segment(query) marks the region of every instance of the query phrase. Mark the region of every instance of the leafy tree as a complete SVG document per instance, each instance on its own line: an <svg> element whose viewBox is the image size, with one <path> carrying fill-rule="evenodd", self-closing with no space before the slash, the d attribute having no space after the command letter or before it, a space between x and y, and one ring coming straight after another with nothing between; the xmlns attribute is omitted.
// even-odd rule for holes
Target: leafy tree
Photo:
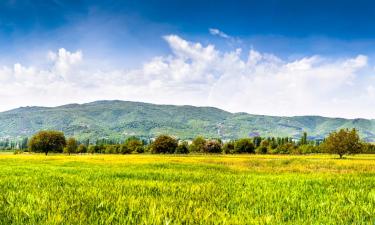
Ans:
<svg viewBox="0 0 375 225"><path fill-rule="evenodd" d="M127 139L126 140L124 144L126 146L127 150L127 153L129 150L131 154L131 152L143 153L144 151L144 147L143 143L139 138L135 137L131 137Z"/></svg>
<svg viewBox="0 0 375 225"><path fill-rule="evenodd" d="M93 154L96 152L96 146L94 145L89 145L87 152Z"/></svg>
<svg viewBox="0 0 375 225"><path fill-rule="evenodd" d="M258 148L256 148L256 153L259 154L265 154L267 153L270 146L269 140L262 140Z"/></svg>
<svg viewBox="0 0 375 225"><path fill-rule="evenodd" d="M307 134L308 133L304 132L302 138L301 136L300 145L306 145L308 141L307 140Z"/></svg>
<svg viewBox="0 0 375 225"><path fill-rule="evenodd" d="M338 132L336 131L329 134L329 135L323 143L322 146L325 152L333 154L337 154L340 156L340 160L345 154L353 154L360 153L363 149L363 145L356 129L348 130L350 129L340 129Z"/></svg>
<svg viewBox="0 0 375 225"><path fill-rule="evenodd" d="M80 144L77 149L77 153L86 153L87 152L87 148L86 145L82 144Z"/></svg>
<svg viewBox="0 0 375 225"><path fill-rule="evenodd" d="M225 143L222 148L222 152L225 154L233 153L234 151L234 141L230 141L226 143Z"/></svg>
<svg viewBox="0 0 375 225"><path fill-rule="evenodd" d="M66 144L66 140L64 134L58 131L54 131L50 130L52 131L41 131L35 134L30 140L28 144L29 147L31 152L42 152L46 154L47 155L49 151L50 152L63 152L63 148L64 148Z"/></svg>
<svg viewBox="0 0 375 225"><path fill-rule="evenodd" d="M209 153L221 153L222 149L221 151L221 143L215 140L210 140L205 143L204 152Z"/></svg>
<svg viewBox="0 0 375 225"><path fill-rule="evenodd" d="M206 141L203 137L199 136L197 137L193 140L191 145L189 146L190 148L190 152L205 152L205 149Z"/></svg>
<svg viewBox="0 0 375 225"><path fill-rule="evenodd" d="M254 146L251 139L247 138L242 138L244 139L240 139L236 141L235 140L234 147L234 153L254 153L255 151Z"/></svg>
<svg viewBox="0 0 375 225"><path fill-rule="evenodd" d="M178 145L175 151L176 154L185 154L189 153L189 147L188 142L184 141L184 142L178 144Z"/></svg>
<svg viewBox="0 0 375 225"><path fill-rule="evenodd" d="M70 155L71 153L75 153L77 152L78 144L75 138L71 137L67 139L66 143L66 147L64 149L64 153L66 153Z"/></svg>
<svg viewBox="0 0 375 225"><path fill-rule="evenodd" d="M178 144L177 140L169 136L165 135L159 135L151 145L151 152L154 153L174 153L178 145Z"/></svg>

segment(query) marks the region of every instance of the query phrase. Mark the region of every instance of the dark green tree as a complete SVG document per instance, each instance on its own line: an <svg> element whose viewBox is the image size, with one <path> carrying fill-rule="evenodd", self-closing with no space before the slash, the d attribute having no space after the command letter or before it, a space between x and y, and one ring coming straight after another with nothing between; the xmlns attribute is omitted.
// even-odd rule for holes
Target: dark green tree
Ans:
<svg viewBox="0 0 375 225"><path fill-rule="evenodd" d="M247 138L242 138L244 139L240 139L236 141L235 140L234 147L234 153L254 153L255 151L255 149L251 139Z"/></svg>
<svg viewBox="0 0 375 225"><path fill-rule="evenodd" d="M151 145L151 152L155 154L156 153L174 153L178 145L178 144L177 140L169 136L165 135L159 135Z"/></svg>

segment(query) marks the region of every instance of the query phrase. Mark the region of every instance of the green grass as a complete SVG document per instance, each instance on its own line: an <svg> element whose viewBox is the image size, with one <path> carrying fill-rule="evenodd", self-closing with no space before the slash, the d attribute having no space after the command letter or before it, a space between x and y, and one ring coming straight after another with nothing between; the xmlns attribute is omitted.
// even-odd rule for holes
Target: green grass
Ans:
<svg viewBox="0 0 375 225"><path fill-rule="evenodd" d="M0 154L0 224L375 224L375 156L361 155L341 160L325 155L301 156L253 156L245 155L223 156L219 155L197 156L131 155L126 156L118 155L71 156L57 155L46 156L40 155L20 155Z"/></svg>

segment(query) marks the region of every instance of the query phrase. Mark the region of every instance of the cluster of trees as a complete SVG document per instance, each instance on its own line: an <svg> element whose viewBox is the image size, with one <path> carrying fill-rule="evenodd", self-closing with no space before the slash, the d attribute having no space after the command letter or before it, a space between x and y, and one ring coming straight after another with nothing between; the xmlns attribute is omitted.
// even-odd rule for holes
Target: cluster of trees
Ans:
<svg viewBox="0 0 375 225"><path fill-rule="evenodd" d="M357 130L342 129L336 132L332 132L323 142L311 141L307 139L307 133L303 134L300 140L296 141L289 137L281 138L276 138L272 137L266 138L259 137L249 138L244 138L223 143L220 139L212 139L208 140L202 137L197 137L189 143L186 141L179 141L172 137L167 135L160 135L153 141L148 143L136 137L131 137L125 140L125 142L120 144L101 141L94 144L90 144L86 141L81 143L71 137L66 139L63 133L58 131L42 131L34 135L28 142L29 150L33 152L42 152L46 154L50 152L65 153L69 154L76 153L90 153L119 154L142 153L147 152L157 154L176 154L199 153L212 153L235 154L247 153L268 154L294 154L327 153L338 154L341 158L346 154L353 154L365 152L368 153L375 153L375 145L364 143L360 140Z"/></svg>
<svg viewBox="0 0 375 225"><path fill-rule="evenodd" d="M20 149L22 150L27 149L28 138L27 137L16 140L11 140L7 138L0 140L0 149L5 150L11 150Z"/></svg>

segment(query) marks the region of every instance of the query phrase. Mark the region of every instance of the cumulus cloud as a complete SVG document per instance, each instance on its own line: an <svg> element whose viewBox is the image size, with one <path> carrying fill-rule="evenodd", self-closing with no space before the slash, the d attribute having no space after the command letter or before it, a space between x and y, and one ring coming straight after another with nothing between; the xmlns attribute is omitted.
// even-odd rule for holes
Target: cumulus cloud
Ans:
<svg viewBox="0 0 375 225"><path fill-rule="evenodd" d="M221 51L213 45L204 45L186 40L176 35L168 35L163 37L172 51L169 55L158 56L145 63L140 68L128 70L120 68L107 69L99 68L94 64L87 64L81 51L70 52L64 49L48 53L49 64L42 67L27 66L17 63L12 66L0 66L0 80L2 84L0 91L0 111L23 105L56 105L75 102L85 102L102 99L118 99L170 104L184 104L216 106L234 112L243 111L256 114L281 115L318 115L352 117L373 117L375 79L366 56L362 55L346 58L326 58L322 56L308 56L294 60L286 60L269 53L263 53L251 48L244 58L243 50Z"/></svg>

